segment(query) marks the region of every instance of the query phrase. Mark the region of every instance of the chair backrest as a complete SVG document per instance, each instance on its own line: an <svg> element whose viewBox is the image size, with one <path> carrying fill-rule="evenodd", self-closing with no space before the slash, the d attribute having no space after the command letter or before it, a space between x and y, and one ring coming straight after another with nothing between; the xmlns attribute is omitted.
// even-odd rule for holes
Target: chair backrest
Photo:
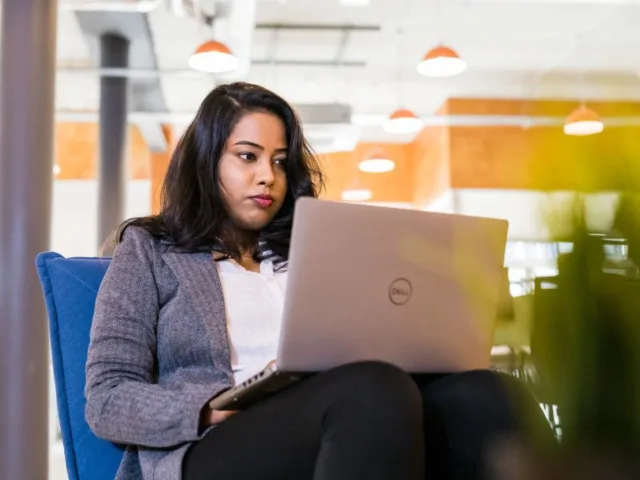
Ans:
<svg viewBox="0 0 640 480"><path fill-rule="evenodd" d="M85 420L84 411L86 402L84 397L85 369L91 324L97 292L111 259L101 258L66 258L56 253L50 252L39 254L36 259L36 266L42 286L49 319L51 348L56 397L67 471L70 480L113 480L123 455L122 448L94 436Z"/></svg>

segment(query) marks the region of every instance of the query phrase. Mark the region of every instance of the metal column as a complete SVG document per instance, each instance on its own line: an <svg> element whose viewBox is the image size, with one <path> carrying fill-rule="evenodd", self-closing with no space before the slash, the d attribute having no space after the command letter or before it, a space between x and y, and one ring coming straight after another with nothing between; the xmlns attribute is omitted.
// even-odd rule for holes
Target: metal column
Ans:
<svg viewBox="0 0 640 480"><path fill-rule="evenodd" d="M57 0L2 0L0 92L0 270L2 277L0 281L0 479L43 479L47 478L48 452L48 348L46 319L40 286L35 272L34 259L36 254L49 248L51 214L54 116L54 91L56 48Z"/></svg>
<svg viewBox="0 0 640 480"><path fill-rule="evenodd" d="M98 212L98 248L100 248L124 219L124 208L126 196L126 166L125 157L127 134L127 111L129 86L127 77L106 77L101 77L100 110L100 138ZM101 55L101 67L106 68L127 68L129 61L129 41L121 36L110 34L106 34L100 37Z"/></svg>

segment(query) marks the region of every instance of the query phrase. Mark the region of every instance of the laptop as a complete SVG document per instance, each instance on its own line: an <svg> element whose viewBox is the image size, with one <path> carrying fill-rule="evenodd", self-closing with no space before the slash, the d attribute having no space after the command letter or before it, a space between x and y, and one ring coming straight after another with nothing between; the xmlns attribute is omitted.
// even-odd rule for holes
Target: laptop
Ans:
<svg viewBox="0 0 640 480"><path fill-rule="evenodd" d="M375 360L391 363L410 373L448 373L489 368L494 326L504 279L504 261L508 223L503 220L301 198L295 208L281 333L276 358L259 373L214 398L209 405L215 410L240 410L311 375L351 362Z"/></svg>

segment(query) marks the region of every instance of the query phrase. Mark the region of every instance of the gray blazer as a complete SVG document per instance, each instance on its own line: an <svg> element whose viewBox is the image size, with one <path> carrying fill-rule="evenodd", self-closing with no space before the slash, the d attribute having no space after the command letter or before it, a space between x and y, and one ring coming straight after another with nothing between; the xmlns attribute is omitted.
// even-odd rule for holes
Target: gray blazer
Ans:
<svg viewBox="0 0 640 480"><path fill-rule="evenodd" d="M140 227L128 227L122 242L115 250L112 262L100 287L95 308L86 368L86 420L97 437L128 446L115 480L180 480L182 460L189 446L205 434L199 428L201 410L216 393L233 384L224 300L215 262L211 253L182 254L168 244L155 239Z"/></svg>

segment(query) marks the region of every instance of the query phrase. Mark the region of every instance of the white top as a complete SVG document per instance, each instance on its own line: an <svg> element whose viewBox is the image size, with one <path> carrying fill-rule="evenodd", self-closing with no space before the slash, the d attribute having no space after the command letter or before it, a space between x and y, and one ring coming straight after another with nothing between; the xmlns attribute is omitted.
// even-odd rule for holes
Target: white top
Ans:
<svg viewBox="0 0 640 480"><path fill-rule="evenodd" d="M279 339L287 277L286 272L274 272L272 262L262 261L259 273L247 270L232 260L217 261L225 302L232 366L236 384L240 383L261 370L271 361L275 360Z"/></svg>

